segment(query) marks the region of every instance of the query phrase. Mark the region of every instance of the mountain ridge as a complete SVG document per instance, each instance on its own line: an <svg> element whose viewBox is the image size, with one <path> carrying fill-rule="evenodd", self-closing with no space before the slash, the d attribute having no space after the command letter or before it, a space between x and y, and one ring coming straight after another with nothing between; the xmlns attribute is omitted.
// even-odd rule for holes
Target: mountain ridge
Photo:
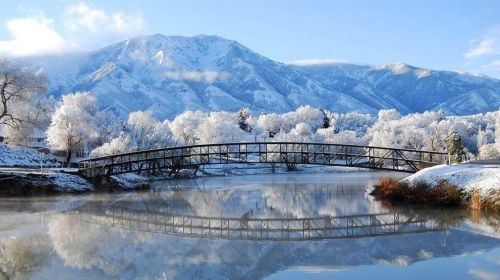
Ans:
<svg viewBox="0 0 500 280"><path fill-rule="evenodd" d="M337 63L301 66L273 61L237 42L213 35L199 35L191 37L156 34L131 38L91 52L57 57L40 57L23 60L42 69L50 77L49 93L57 97L75 91L88 91L98 99L101 108L113 110L124 119L131 111L150 110L157 118L172 118L186 110L200 110L207 111L220 110L235 111L242 107L248 107L257 112L285 112L307 104L329 110L341 112L357 112L374 114L380 109L395 108L405 114L440 109L450 114L463 115L497 110L500 105L500 80L488 77L454 72L425 69L402 63L377 65L360 65L344 63ZM67 56L70 63L64 63Z"/></svg>

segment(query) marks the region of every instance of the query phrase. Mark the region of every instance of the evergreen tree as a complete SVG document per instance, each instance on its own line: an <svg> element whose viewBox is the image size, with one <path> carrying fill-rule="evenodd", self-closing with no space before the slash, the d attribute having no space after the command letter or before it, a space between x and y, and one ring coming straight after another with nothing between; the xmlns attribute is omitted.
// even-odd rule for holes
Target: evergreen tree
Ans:
<svg viewBox="0 0 500 280"><path fill-rule="evenodd" d="M462 140L460 136L457 132L457 131L454 130L449 134L448 139L448 152L450 156L450 162L453 163L460 163L462 160L462 156L464 153L462 144Z"/></svg>
<svg viewBox="0 0 500 280"><path fill-rule="evenodd" d="M247 122L247 120L251 115L252 114L250 109L248 108L241 108L238 113L238 122L240 129L246 132L251 132L252 130L252 129Z"/></svg>
<svg viewBox="0 0 500 280"><path fill-rule="evenodd" d="M326 112L322 109L319 110L323 113L323 128L325 128L325 129L330 127L330 120Z"/></svg>

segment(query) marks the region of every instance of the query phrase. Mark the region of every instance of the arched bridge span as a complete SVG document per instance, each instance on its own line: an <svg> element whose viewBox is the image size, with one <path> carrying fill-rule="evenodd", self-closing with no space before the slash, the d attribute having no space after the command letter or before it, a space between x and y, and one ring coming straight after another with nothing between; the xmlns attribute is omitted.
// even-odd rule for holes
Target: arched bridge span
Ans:
<svg viewBox="0 0 500 280"><path fill-rule="evenodd" d="M359 145L318 143L280 142L248 142L246 143L229 143L183 146L133 152L88 159L80 161L80 174L88 178L103 177L134 172L168 172L173 175L183 169L197 169L200 165L221 164L253 163L286 164L290 166L300 164L309 164L331 166L342 166L408 172L415 172L430 166L446 163L448 159L448 154L440 152Z"/></svg>

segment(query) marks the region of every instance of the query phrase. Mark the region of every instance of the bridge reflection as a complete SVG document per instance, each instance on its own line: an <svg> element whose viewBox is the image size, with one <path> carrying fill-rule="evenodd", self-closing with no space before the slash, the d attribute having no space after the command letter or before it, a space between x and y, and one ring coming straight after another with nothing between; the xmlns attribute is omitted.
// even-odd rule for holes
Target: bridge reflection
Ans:
<svg viewBox="0 0 500 280"><path fill-rule="evenodd" d="M434 220L425 219L413 214L390 213L338 216L325 216L306 218L251 218L244 215L240 218L228 217L211 217L170 213L165 211L155 211L129 208L117 206L109 207L84 207L75 212L79 218L80 222L144 232L203 238L239 240L263 240L286 241L320 240L369 237L422 233L445 230L445 226Z"/></svg>

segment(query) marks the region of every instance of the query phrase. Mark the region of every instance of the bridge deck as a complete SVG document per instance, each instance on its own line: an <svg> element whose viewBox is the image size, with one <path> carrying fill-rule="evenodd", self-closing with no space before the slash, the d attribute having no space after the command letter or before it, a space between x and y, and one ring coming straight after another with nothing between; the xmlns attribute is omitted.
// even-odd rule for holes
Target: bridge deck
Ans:
<svg viewBox="0 0 500 280"><path fill-rule="evenodd" d="M108 176L132 172L141 172L146 171L150 172L163 171L174 172L187 168L196 168L201 165L214 164L257 163L281 163L289 165L304 164L310 164L334 166L345 166L411 172L415 172L427 166L446 163L448 159L448 154L439 152L344 144L310 143L282 142L258 142L254 143L229 143L185 146L133 152L84 160L80 162L80 172L85 176L90 178L102 176Z"/></svg>

